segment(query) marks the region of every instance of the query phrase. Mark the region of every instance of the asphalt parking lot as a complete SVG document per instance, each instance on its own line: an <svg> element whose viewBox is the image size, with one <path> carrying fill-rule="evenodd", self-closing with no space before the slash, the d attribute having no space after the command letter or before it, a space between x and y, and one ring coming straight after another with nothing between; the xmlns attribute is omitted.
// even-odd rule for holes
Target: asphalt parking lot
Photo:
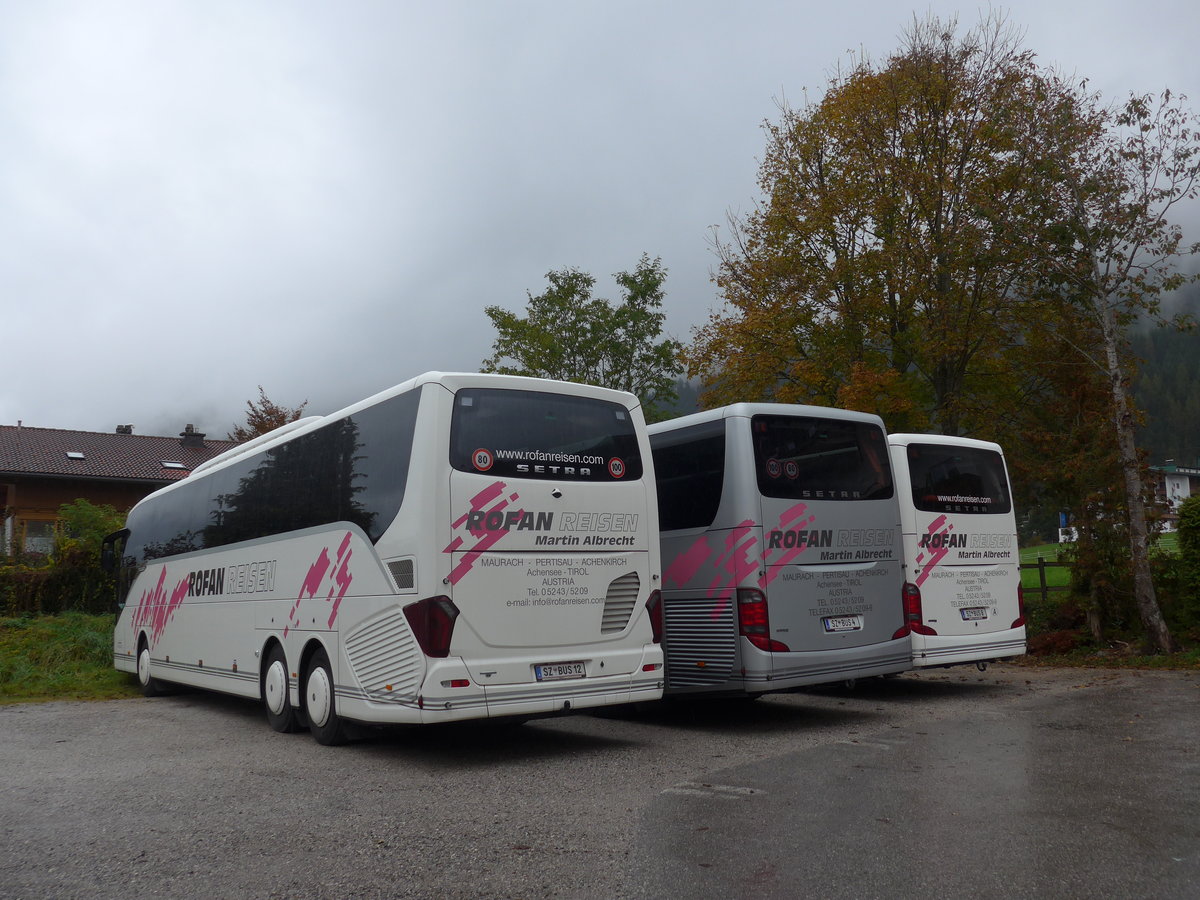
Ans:
<svg viewBox="0 0 1200 900"><path fill-rule="evenodd" d="M994 665L990 670L950 669L747 701L665 704L647 710L536 721L520 726L479 725L376 731L347 747L323 748L306 736L274 734L255 704L203 693L101 703L56 703L0 707L0 897L806 897L1192 897L1200 895L1200 673L1044 669Z"/></svg>

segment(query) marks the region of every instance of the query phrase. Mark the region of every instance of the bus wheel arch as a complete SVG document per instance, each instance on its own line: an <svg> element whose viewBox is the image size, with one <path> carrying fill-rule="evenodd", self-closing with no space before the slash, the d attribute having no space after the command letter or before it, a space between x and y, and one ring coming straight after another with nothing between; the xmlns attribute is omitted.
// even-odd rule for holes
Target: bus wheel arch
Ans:
<svg viewBox="0 0 1200 900"><path fill-rule="evenodd" d="M151 675L151 659L149 639L144 631L139 635L138 642L136 674L143 695L147 697L159 696L165 692L162 683Z"/></svg>
<svg viewBox="0 0 1200 900"><path fill-rule="evenodd" d="M305 651L304 658L303 708L313 737L320 744L331 746L344 743L347 737L344 725L336 710L336 689L329 657L323 645L314 641Z"/></svg>
<svg viewBox="0 0 1200 900"><path fill-rule="evenodd" d="M273 730L282 733L291 733L301 730L301 724L290 698L290 679L285 650L279 641L273 638L264 645L261 656L264 662L260 671L260 692L268 722Z"/></svg>

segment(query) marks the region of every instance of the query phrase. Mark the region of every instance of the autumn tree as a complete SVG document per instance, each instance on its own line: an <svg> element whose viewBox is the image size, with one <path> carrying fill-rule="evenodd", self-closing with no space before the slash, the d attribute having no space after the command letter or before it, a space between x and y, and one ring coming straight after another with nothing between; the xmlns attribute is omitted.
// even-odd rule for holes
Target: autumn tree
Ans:
<svg viewBox="0 0 1200 900"><path fill-rule="evenodd" d="M689 374L703 378L712 401L762 398L825 403L880 412L894 426L973 434L1019 404L1022 390L1013 384L1013 353L1021 346L1022 298L1016 290L1036 258L1026 245L1045 219L1043 159L1062 151L1059 134L1039 124L1059 102L1054 87L1002 19L991 18L959 39L954 25L931 18L910 27L901 50L880 67L865 59L833 78L823 98L798 109L783 106L779 122L766 124L767 148L759 176L764 199L748 217L730 219L730 236L715 243L719 264L716 280L727 305L698 330L685 355Z"/></svg>
<svg viewBox="0 0 1200 900"><path fill-rule="evenodd" d="M258 401L247 401L247 416L245 425L235 425L233 430L227 434L227 439L242 442L267 433L281 426L299 419L308 404L307 399L296 408L290 408L276 404L268 398L263 387L258 385L259 397Z"/></svg>
<svg viewBox="0 0 1200 900"><path fill-rule="evenodd" d="M1114 510L1126 520L1137 606L1150 641L1164 651L1173 645L1157 609L1148 561L1143 473L1133 435L1138 415L1130 400L1126 330L1135 317L1157 314L1160 297L1183 281L1174 268L1185 248L1167 213L1195 193L1198 133L1194 119L1172 98L1134 97L1118 109L1103 108L1084 82L1041 69L1001 18L991 17L959 39L955 25L930 17L908 30L901 50L880 67L865 59L832 79L823 97L766 125L767 149L760 171L761 203L745 218L732 217L730 237L717 240L717 283L727 304L699 329L685 355L689 374L703 378L710 402L763 399L815 402L879 412L893 428L993 437L1009 445L1032 471L1029 446L1045 448L1046 468L1073 469L1081 476L1068 488L1078 511L1115 530ZM1053 420L1068 409L1084 416L1066 428Z"/></svg>
<svg viewBox="0 0 1200 900"><path fill-rule="evenodd" d="M1082 314L1090 322L1092 340L1070 340L1071 346L1105 378L1110 396L1110 427L1118 454L1137 608L1148 637L1156 650L1167 652L1176 647L1156 600L1149 555L1150 532L1146 516L1144 467L1135 441L1139 415L1130 393L1131 372L1127 363L1128 330L1140 318L1161 318L1161 297L1188 280L1178 269L1180 256L1200 252L1200 245L1184 247L1182 230L1169 220L1173 209L1182 201L1196 198L1200 167L1200 121L1169 90L1158 97L1134 95L1117 108L1101 108L1096 97L1081 97L1078 105L1088 114L1050 123L1071 137L1073 152L1056 167L1055 200L1063 215L1053 230L1059 236L1059 248L1044 259L1040 278L1049 298L1060 303L1046 307L1054 313L1042 324L1066 335L1061 324ZM1190 324L1184 316L1173 324L1186 327Z"/></svg>
<svg viewBox="0 0 1200 900"><path fill-rule="evenodd" d="M644 253L633 272L619 272L613 275L622 293L618 303L593 296L595 277L571 267L547 272L549 287L537 297L527 292L528 301L524 316L496 305L484 309L497 331L492 355L482 362L482 371L586 383L628 391L641 399L648 421L662 417L677 397L676 376L683 370L678 360L679 342L661 336L666 314L662 310L666 272L658 257L652 260Z"/></svg>

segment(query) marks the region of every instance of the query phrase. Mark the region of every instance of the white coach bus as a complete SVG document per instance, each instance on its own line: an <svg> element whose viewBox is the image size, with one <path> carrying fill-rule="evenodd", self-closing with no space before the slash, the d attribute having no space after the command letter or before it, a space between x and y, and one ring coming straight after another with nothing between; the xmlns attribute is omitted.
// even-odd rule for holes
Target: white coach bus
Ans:
<svg viewBox="0 0 1200 900"><path fill-rule="evenodd" d="M1015 518L1003 452L997 443L938 435L894 434L889 436L894 471L900 486L900 503L907 574L905 601L916 667L941 666L972 662L984 669L987 661L1024 654L1026 641Z"/></svg>
<svg viewBox="0 0 1200 900"><path fill-rule="evenodd" d="M874 415L801 405L742 403L653 425L649 429L657 481L663 564L663 645L667 657L667 694L759 694L801 686L896 673L911 668L911 649L903 615L899 517L882 421Z"/></svg>
<svg viewBox="0 0 1200 900"><path fill-rule="evenodd" d="M525 717L659 698L663 690L663 655L652 625L660 568L652 468L641 408L633 395L590 386L495 375L428 373L329 416L302 420L229 451L134 506L124 531L110 537L107 558L119 561L122 606L114 637L115 666L136 675L148 694L171 682L261 699L276 731L308 728L321 744L345 740L345 723L427 723L486 717Z"/></svg>

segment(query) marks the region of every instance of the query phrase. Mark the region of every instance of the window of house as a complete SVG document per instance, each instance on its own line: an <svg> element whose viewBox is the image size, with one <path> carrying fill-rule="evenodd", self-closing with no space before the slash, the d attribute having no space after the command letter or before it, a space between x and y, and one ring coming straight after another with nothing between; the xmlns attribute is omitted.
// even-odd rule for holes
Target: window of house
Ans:
<svg viewBox="0 0 1200 900"><path fill-rule="evenodd" d="M49 554L53 551L54 543L54 521L37 521L24 522L23 551L29 553Z"/></svg>

